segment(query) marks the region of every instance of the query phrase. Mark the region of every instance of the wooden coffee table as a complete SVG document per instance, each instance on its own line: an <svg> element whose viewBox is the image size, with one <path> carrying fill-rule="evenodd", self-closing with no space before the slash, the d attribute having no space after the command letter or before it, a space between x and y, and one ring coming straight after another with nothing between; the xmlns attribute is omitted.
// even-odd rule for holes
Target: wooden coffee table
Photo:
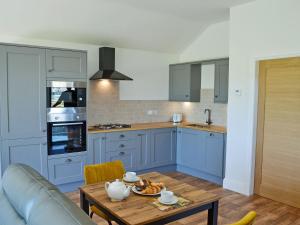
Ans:
<svg viewBox="0 0 300 225"><path fill-rule="evenodd" d="M192 204L182 207L173 209L166 211L162 211L152 204L156 200L152 197L141 196L131 193L127 199L119 202L112 202L108 197L104 187L104 183L99 183L91 185L87 185L80 188L80 207L89 215L89 208L90 204L95 205L112 220L121 225L156 225L169 223L203 211L208 210L208 225L217 225L218 213L218 206L219 196L209 192L202 190L183 182L174 179L156 172L140 175L141 178L151 179L151 181L162 182L166 185L167 189L173 191L175 195L179 195L186 199L190 200Z"/></svg>

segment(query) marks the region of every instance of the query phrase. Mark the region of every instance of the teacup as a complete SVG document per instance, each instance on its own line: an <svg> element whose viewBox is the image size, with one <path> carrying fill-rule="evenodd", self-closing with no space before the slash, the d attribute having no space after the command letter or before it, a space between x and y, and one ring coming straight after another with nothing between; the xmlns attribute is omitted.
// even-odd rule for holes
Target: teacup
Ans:
<svg viewBox="0 0 300 225"><path fill-rule="evenodd" d="M162 190L161 193L161 201L164 202L170 202L174 200L174 193L172 191Z"/></svg>
<svg viewBox="0 0 300 225"><path fill-rule="evenodd" d="M136 179L137 175L136 177L136 172L127 172L124 174L124 178L127 180L132 180Z"/></svg>

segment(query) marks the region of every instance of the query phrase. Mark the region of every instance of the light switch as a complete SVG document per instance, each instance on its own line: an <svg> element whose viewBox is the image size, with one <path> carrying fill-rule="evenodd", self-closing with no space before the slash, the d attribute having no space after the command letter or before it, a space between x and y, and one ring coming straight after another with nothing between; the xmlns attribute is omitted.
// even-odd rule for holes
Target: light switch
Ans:
<svg viewBox="0 0 300 225"><path fill-rule="evenodd" d="M235 91L234 89L235 95L240 96L242 95L242 93L241 89L236 89Z"/></svg>

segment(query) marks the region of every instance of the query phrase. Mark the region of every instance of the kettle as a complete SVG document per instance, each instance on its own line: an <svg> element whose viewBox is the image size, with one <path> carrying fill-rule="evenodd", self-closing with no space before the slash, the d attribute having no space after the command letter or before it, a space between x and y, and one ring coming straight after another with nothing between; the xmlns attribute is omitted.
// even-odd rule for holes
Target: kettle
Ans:
<svg viewBox="0 0 300 225"><path fill-rule="evenodd" d="M173 123L178 123L182 122L182 114L180 113L174 113L172 119Z"/></svg>
<svg viewBox="0 0 300 225"><path fill-rule="evenodd" d="M105 183L105 188L108 195L111 199L111 200L116 201L120 201L128 197L130 193L130 189L132 188L126 186L123 182L119 181L119 179L118 179L113 182L112 183L108 182Z"/></svg>

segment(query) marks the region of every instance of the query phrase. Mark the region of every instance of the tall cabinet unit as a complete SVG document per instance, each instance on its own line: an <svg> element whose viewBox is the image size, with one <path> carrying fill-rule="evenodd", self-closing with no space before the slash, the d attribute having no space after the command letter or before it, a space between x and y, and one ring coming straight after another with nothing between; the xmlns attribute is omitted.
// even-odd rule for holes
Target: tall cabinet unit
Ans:
<svg viewBox="0 0 300 225"><path fill-rule="evenodd" d="M2 173L10 163L25 163L35 168L46 177L48 177L46 172L47 166L46 130L46 81L45 58L45 49L27 47L5 46L0 44L0 75L1 97L0 101L1 111L1 138L3 142L1 152L1 161Z"/></svg>
<svg viewBox="0 0 300 225"><path fill-rule="evenodd" d="M31 47L8 45L0 45L0 157L1 176L10 163L23 163L31 166L52 182L59 185L83 180L83 166L94 156L88 156L87 152L81 153L65 154L52 156L48 156L47 146L46 95L46 86L47 80L57 80L86 81L87 75L87 56L86 52L82 51L55 49L49 49L37 47Z"/></svg>

